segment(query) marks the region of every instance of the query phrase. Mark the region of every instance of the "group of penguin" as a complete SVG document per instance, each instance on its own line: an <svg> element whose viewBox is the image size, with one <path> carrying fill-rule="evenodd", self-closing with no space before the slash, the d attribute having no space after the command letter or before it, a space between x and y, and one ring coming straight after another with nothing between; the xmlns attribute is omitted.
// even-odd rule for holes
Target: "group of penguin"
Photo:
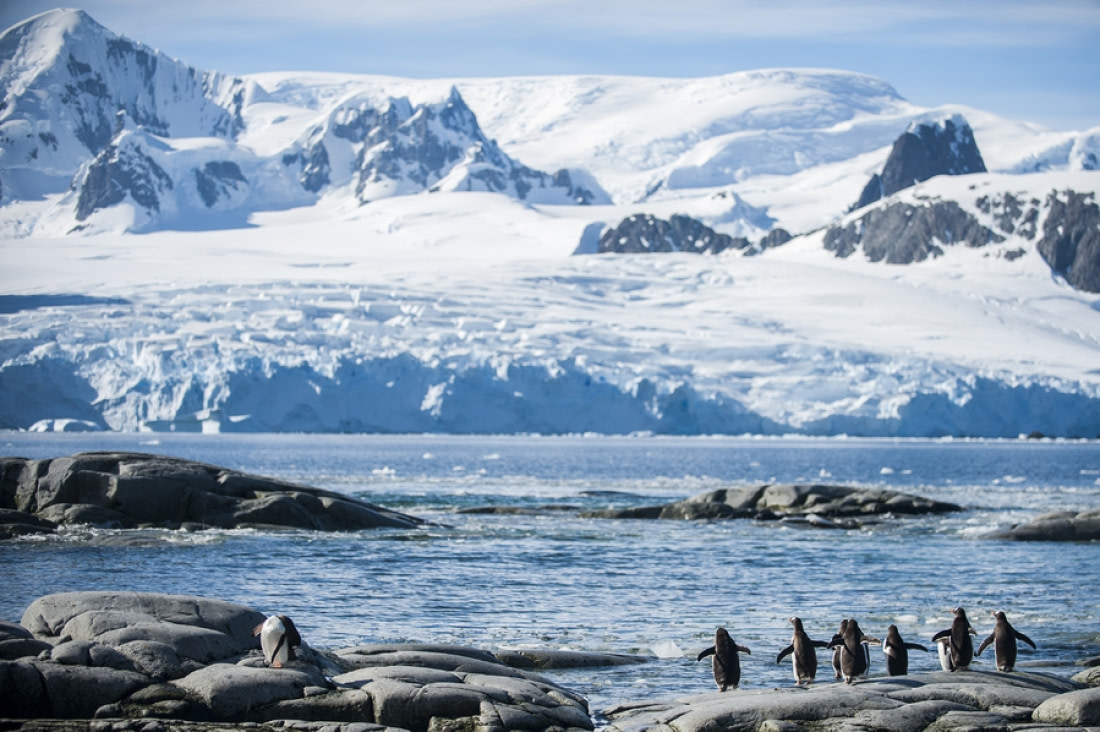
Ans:
<svg viewBox="0 0 1100 732"><path fill-rule="evenodd" d="M789 621L794 627L792 642L778 653L776 664L791 655L795 680L799 686L814 682L817 670L816 648L833 649L832 663L836 678L843 678L846 684L867 675L870 663L869 644L881 645L885 656L887 673L891 676L906 675L908 671L908 650L929 651L925 646L904 641L895 625L889 625L885 641L865 635L854 618L841 621L838 632L828 641L812 640L805 631L800 617L790 617ZM990 644L994 645L997 669L1003 672L1011 672L1016 665L1018 639L1036 649L1035 643L1011 625L1002 611L991 612L996 620L994 630L975 650L970 635L978 635L961 606L952 611L955 617L950 628L939 631L931 639L938 644L941 667L946 671L967 670L974 656L979 655ZM750 649L736 643L725 628L719 627L716 632L714 645L700 652L696 661L712 656L714 680L720 691L739 687L741 675L739 653L751 654Z"/></svg>

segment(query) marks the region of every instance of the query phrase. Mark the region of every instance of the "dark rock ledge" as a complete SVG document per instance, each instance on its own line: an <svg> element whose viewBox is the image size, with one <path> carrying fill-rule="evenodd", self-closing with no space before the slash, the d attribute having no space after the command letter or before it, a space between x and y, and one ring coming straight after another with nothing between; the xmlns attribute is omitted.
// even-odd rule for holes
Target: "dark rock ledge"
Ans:
<svg viewBox="0 0 1100 732"><path fill-rule="evenodd" d="M821 528L859 528L870 518L890 516L938 514L963 510L958 505L878 488L859 488L814 484L774 484L747 488L725 489L703 493L681 501L661 505L588 512L582 515L597 518L620 518L702 520L748 518L769 521L779 520Z"/></svg>
<svg viewBox="0 0 1100 732"><path fill-rule="evenodd" d="M515 665L499 654L468 647L414 644L360 646L333 651L310 648L307 627L296 659L282 669L266 667L251 630L265 615L235 603L197 597L146 593L74 592L41 597L27 608L20 624L0 622L0 730L99 732L140 732L238 730L306 730L313 732L503 732L510 730L565 732L594 729L594 719L583 697L528 669L531 664L541 667L588 666L641 662L647 659L615 654L563 654L522 651ZM599 712L608 732L710 732L714 730L809 730L832 732L864 730L1065 730L1100 725L1100 688L1095 666L1067 679L1044 673L944 672L868 680L850 685L828 682L806 688L746 689L666 700L639 700Z"/></svg>
<svg viewBox="0 0 1100 732"><path fill-rule="evenodd" d="M16 457L0 457L0 538L54 531L58 526L83 524L115 528L153 527L198 530L208 528L270 527L330 531L388 527L411 528L427 523L423 520L374 505L340 493L303 486L174 457L126 452L94 452L53 459L33 460Z"/></svg>
<svg viewBox="0 0 1100 732"><path fill-rule="evenodd" d="M1100 509L1079 512L1054 512L1041 515L1027 523L990 533L984 538L1023 541L1100 541Z"/></svg>

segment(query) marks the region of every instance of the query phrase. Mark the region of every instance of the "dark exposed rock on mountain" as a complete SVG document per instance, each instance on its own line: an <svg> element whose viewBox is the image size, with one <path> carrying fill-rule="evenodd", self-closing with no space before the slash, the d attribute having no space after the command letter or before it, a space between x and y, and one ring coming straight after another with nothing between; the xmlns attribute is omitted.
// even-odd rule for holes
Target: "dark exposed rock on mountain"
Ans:
<svg viewBox="0 0 1100 732"><path fill-rule="evenodd" d="M891 264L908 264L943 254L942 245L963 244L970 247L980 247L992 242L1002 242L1004 238L979 223L976 218L951 200L920 206L899 202L873 209L844 226L834 225L827 230L824 239L825 248L840 257L847 257L861 247L870 261L884 261Z"/></svg>
<svg viewBox="0 0 1100 732"><path fill-rule="evenodd" d="M600 237L597 252L602 253L654 253L681 252L715 254L732 249L755 253L767 248L782 245L792 238L784 229L773 229L761 241L754 244L744 237L733 237L718 232L692 217L676 214L667 221L647 214L636 214L623 220L619 225L605 230Z"/></svg>
<svg viewBox="0 0 1100 732"><path fill-rule="evenodd" d="M913 123L895 142L881 174L875 174L865 187L853 209L860 208L938 175L961 175L987 171L971 129L963 116L955 115L938 122Z"/></svg>
<svg viewBox="0 0 1100 732"><path fill-rule="evenodd" d="M77 186L79 191L76 207L76 221L84 221L97 210L113 206L129 198L136 204L148 210L160 211L160 197L174 188L171 176L144 151L145 135L124 130L88 164Z"/></svg>
<svg viewBox="0 0 1100 732"><path fill-rule="evenodd" d="M330 168L334 150L341 147L348 151L338 157L352 159L351 173L356 196L362 204L379 197L437 190L496 192L535 202L575 203L586 204L609 200L597 187L578 184L566 169L552 175L526 167L510 158L481 129L474 114L454 87L446 100L436 103L414 105L406 98L393 98L380 107L372 98L356 97L346 100L322 123L308 132L300 153L285 155L283 163L300 165L299 180L306 189L315 192L342 177Z"/></svg>
<svg viewBox="0 0 1100 732"><path fill-rule="evenodd" d="M347 495L270 479L173 457L133 453L82 453L70 457L40 460L12 457L0 458L0 508L7 509L0 521L15 527L0 534L14 535L34 530L51 531L58 525L87 524L119 528L152 527L200 529L252 526L293 528L328 531L386 527L409 528L424 524L422 520L355 499Z"/></svg>
<svg viewBox="0 0 1100 732"><path fill-rule="evenodd" d="M34 17L8 30L0 40L0 67L7 70L0 78L0 167L3 171L5 194L18 196L24 192L33 196L41 177L70 179L73 162L94 157L111 145L116 132L116 114L121 111L135 124L158 136L205 136L232 139L243 126L241 111L248 83L221 74L197 70L152 49L109 31L80 10L54 10ZM26 129L35 134L18 134ZM34 64L18 60L35 59Z"/></svg>
<svg viewBox="0 0 1100 732"><path fill-rule="evenodd" d="M930 200L916 204L899 201L887 201L843 223L834 224L825 231L824 248L846 258L861 248L868 259L895 264L908 264L943 254L943 247L958 244L974 248L1004 242L1007 235L1015 235L1036 243L1036 250L1054 271L1075 288L1090 292L1100 292L1100 209L1093 194L1068 191L1051 191L1044 200L1021 198L1009 192L978 197L973 204L976 212L988 218L988 226L956 201ZM1002 255L1011 260L1023 255L1023 251L1015 250Z"/></svg>
<svg viewBox="0 0 1100 732"><path fill-rule="evenodd" d="M882 489L863 489L829 485L775 484L735 489L723 489L704 493L673 503L646 507L590 512L587 516L597 518L623 518L705 520L750 518L760 520L774 520L793 517L823 519L828 523L819 523L824 528L856 528L859 519L885 515L923 515L962 511L958 505ZM835 521L856 519L857 523L834 524Z"/></svg>
<svg viewBox="0 0 1100 732"><path fill-rule="evenodd" d="M1043 223L1042 237L1037 243L1038 250L1053 271L1061 275L1075 288L1089 292L1100 292L1100 209L1093 193L1083 194L1065 190L1060 196L1053 191L1046 200L1047 215Z"/></svg>

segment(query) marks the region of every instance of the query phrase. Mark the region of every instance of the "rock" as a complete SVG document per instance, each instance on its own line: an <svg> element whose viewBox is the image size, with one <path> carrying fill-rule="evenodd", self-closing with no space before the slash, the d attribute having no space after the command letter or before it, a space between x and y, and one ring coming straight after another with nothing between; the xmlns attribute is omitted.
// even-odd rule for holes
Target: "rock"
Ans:
<svg viewBox="0 0 1100 732"><path fill-rule="evenodd" d="M1023 726L1030 722L1030 710L1079 692L1075 683L1045 674L981 672L934 673L876 679L850 685L830 684L803 689L745 690L688 697L671 701L625 705L606 711L609 732L652 730L675 730L679 732L702 732L706 730L813 730L828 731L874 729L909 730L1008 729L1011 722Z"/></svg>
<svg viewBox="0 0 1100 732"><path fill-rule="evenodd" d="M913 122L906 131L896 139L881 174L874 174L853 209L862 207L937 175L961 175L987 171L969 124L960 114L948 118L933 122Z"/></svg>
<svg viewBox="0 0 1100 732"><path fill-rule="evenodd" d="M234 664L216 663L204 667L172 683L209 710L212 719L231 721L250 721L257 715L264 718L262 708L280 701L304 698L306 689L312 687L327 690L332 686L316 668L303 664L279 668L256 668Z"/></svg>
<svg viewBox="0 0 1100 732"><path fill-rule="evenodd" d="M987 534L982 538L1023 541L1100 541L1100 510L1090 510L1078 513L1060 512L1041 515L1031 522Z"/></svg>
<svg viewBox="0 0 1100 732"><path fill-rule="evenodd" d="M555 669L618 666L648 663L653 657L625 654L581 652L564 650L526 649L524 650L497 650L493 655L502 662L514 668L525 669Z"/></svg>
<svg viewBox="0 0 1100 732"><path fill-rule="evenodd" d="M16 457L0 458L0 509L0 537L33 531L52 531L56 525L88 524L116 528L147 526L182 528L259 526L331 531L386 527L411 528L426 523L420 519L357 500L349 496L172 457L144 453L82 453L68 457L34 461Z"/></svg>
<svg viewBox="0 0 1100 732"><path fill-rule="evenodd" d="M818 528L859 528L870 517L886 515L913 515L936 514L963 510L957 505L881 489L869 489L813 484L781 484L734 489L723 489L700 494L678 502L661 506L588 512L582 515L599 518L714 519L751 518L766 520L801 518L806 526Z"/></svg>
<svg viewBox="0 0 1100 732"><path fill-rule="evenodd" d="M0 660L12 660L27 657L36 657L45 651L50 651L53 647L48 643L35 639L29 631L20 625L0 620Z"/></svg>
<svg viewBox="0 0 1100 732"><path fill-rule="evenodd" d="M251 630L266 618L262 613L233 603L190 596L166 595L150 593L71 592L46 596L33 602L23 614L22 625L40 639L51 641L82 640L115 647L128 658L127 651L137 658L146 657L146 667L186 669L181 659L204 663L239 655L259 646ZM147 660L152 655L160 655L160 661ZM130 646L131 642L141 642L143 646Z"/></svg>
<svg viewBox="0 0 1100 732"><path fill-rule="evenodd" d="M1100 725L1100 686L1066 693L1048 699L1039 705L1033 712L1032 719L1036 722L1067 726L1087 726Z"/></svg>
<svg viewBox="0 0 1100 732"><path fill-rule="evenodd" d="M56 532L56 523L45 518L30 513L9 508L0 508L0 540L8 539L21 536Z"/></svg>
<svg viewBox="0 0 1100 732"><path fill-rule="evenodd" d="M1063 192L1064 202L1055 191L1049 195L1046 202L1049 212L1043 224L1043 235L1037 243L1038 251L1054 272L1065 278L1067 282L1077 289L1088 292L1100 292L1100 208L1096 201L1095 193L1078 193L1068 190Z"/></svg>
<svg viewBox="0 0 1100 732"><path fill-rule="evenodd" d="M1100 666L1092 666L1078 673L1071 677L1073 681L1090 686L1100 687Z"/></svg>

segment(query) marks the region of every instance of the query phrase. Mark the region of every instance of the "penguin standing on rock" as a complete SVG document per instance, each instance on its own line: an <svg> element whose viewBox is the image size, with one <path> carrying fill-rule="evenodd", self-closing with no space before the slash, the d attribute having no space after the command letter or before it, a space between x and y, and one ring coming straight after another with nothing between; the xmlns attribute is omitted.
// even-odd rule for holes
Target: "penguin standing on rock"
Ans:
<svg viewBox="0 0 1100 732"><path fill-rule="evenodd" d="M275 668L282 668L296 658L294 649L301 646L302 640L298 631L292 620L287 615L272 615L252 630L252 636L259 635L265 663L269 666Z"/></svg>
<svg viewBox="0 0 1100 732"><path fill-rule="evenodd" d="M896 625L892 624L888 627L887 635L882 647L886 658L886 666L888 675L892 676L907 675L908 671L908 650L921 650L927 652L927 648L920 644L904 642Z"/></svg>
<svg viewBox="0 0 1100 732"><path fill-rule="evenodd" d="M969 622L964 609L960 606L953 609L955 617L950 628L940 631L933 636L933 640L943 644L940 650L941 666L950 671L967 670L974 656L974 648L970 635L976 635L976 631Z"/></svg>
<svg viewBox="0 0 1100 732"><path fill-rule="evenodd" d="M869 653L866 644L880 644L881 640L864 635L855 619L849 618L841 633L840 658L840 670L846 684L850 684L854 678L866 676L869 668Z"/></svg>
<svg viewBox="0 0 1100 732"><path fill-rule="evenodd" d="M728 687L736 689L739 685L741 674L738 652L745 653L751 655L750 649L736 644L725 628L720 627L716 630L715 639L715 644L699 653L697 661L713 655L712 666L714 679L720 691L726 691Z"/></svg>
<svg viewBox="0 0 1100 732"><path fill-rule="evenodd" d="M827 647L833 649L832 664L835 679L841 679L842 677L840 660L841 656L841 650L843 643L843 636L847 627L848 619L843 619L840 624L838 632L833 637L830 641Z"/></svg>
<svg viewBox="0 0 1100 732"><path fill-rule="evenodd" d="M995 611L991 613L996 619L994 631L979 645L976 655L980 656L981 652L992 642L994 646L997 669L1003 672L1012 672L1016 663L1017 653L1017 639L1027 643L1035 650L1036 645L1029 637L1015 629L1008 621L1003 611Z"/></svg>
<svg viewBox="0 0 1100 732"><path fill-rule="evenodd" d="M815 679L817 667L817 660L815 648L826 648L830 644L825 641L813 641L804 630L802 620L797 617L792 617L787 620L794 626L792 642L778 654L776 661L777 665L788 655L792 656L793 673L797 684L812 683Z"/></svg>

